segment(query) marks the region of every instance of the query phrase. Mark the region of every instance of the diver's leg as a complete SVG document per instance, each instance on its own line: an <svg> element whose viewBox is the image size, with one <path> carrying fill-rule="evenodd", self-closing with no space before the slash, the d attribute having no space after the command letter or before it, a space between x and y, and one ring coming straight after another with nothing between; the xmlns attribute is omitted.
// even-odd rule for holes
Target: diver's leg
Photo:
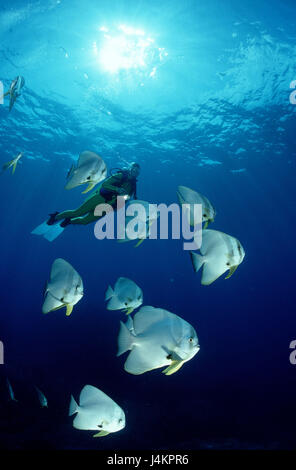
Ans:
<svg viewBox="0 0 296 470"><path fill-rule="evenodd" d="M101 195L99 196L95 196L89 199L78 208L75 210L71 210L62 212L57 214L54 221L58 221L64 219L72 219L86 215L94 211L96 206L99 204L105 203L105 201Z"/></svg>
<svg viewBox="0 0 296 470"><path fill-rule="evenodd" d="M86 225L95 221L99 220L102 217L95 216L94 213L90 213L83 217L72 218L69 223L71 224Z"/></svg>
<svg viewBox="0 0 296 470"><path fill-rule="evenodd" d="M89 212L82 212L82 208L81 207L75 210L70 210L59 213L55 216L55 221L57 221L65 219L70 219L82 216Z"/></svg>
<svg viewBox="0 0 296 470"><path fill-rule="evenodd" d="M93 222L97 221L103 217L105 217L106 213L105 212L100 216L94 215L95 209L99 203L97 202L95 206L88 214L83 217L79 217L68 219L67 220L67 224L71 224L86 225ZM117 198L113 198L109 203L113 208L114 209L115 209L116 199Z"/></svg>

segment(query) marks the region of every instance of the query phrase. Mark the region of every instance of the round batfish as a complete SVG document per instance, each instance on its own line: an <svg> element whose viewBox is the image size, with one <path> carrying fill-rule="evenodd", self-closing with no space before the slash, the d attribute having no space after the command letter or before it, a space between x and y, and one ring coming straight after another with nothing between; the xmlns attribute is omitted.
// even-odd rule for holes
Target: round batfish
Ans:
<svg viewBox="0 0 296 470"><path fill-rule="evenodd" d="M224 273L229 270L229 272L225 279L230 278L237 268L242 262L245 256L245 252L239 240L231 236L219 231L207 229L202 231L202 242L200 250L201 255L194 252L190 252L193 267L196 273L203 265L201 284L205 285L209 285L211 284Z"/></svg>
<svg viewBox="0 0 296 470"><path fill-rule="evenodd" d="M193 358L200 349L197 335L195 330L189 323L178 316L161 308L156 308L149 306L144 306L135 315L132 321L130 317L125 324L121 321L118 342L118 356L127 351L131 351L128 356L123 368L128 372L135 375L142 374L150 370L168 366L163 372L167 375L170 375L177 371L186 362Z"/></svg>
<svg viewBox="0 0 296 470"><path fill-rule="evenodd" d="M194 204L202 204L202 220L205 224L203 229L206 229L209 223L214 221L216 214L216 210L210 202L207 197L187 187L183 186L178 186L177 194L180 205L185 204L190 204L190 210L188 214L188 221L191 226L195 226L196 222L194 216Z"/></svg>
<svg viewBox="0 0 296 470"><path fill-rule="evenodd" d="M85 151L80 154L77 165L73 165L69 171L68 176L69 180L64 189L71 189L84 184L88 184L87 188L83 192L82 194L86 193L93 189L96 185L106 178L107 174L107 168L106 164L102 158L94 152L89 151Z"/></svg>
<svg viewBox="0 0 296 470"><path fill-rule="evenodd" d="M76 416L73 421L73 427L82 430L94 430L98 432L92 437L101 437L119 431L125 427L125 413L110 397L96 387L87 384L81 391L79 399L79 406L72 395L69 410L69 417L76 413Z"/></svg>
<svg viewBox="0 0 296 470"><path fill-rule="evenodd" d="M46 286L44 294L45 296L42 311L45 314L61 308L66 307L66 315L69 316L73 309L74 305L78 303L83 296L83 283L81 277L73 267L66 261L60 258L54 261L51 270L50 279Z"/></svg>
<svg viewBox="0 0 296 470"><path fill-rule="evenodd" d="M135 309L142 305L143 301L143 293L141 288L133 281L127 278L121 277L116 281L116 283L113 290L111 286L108 287L105 296L105 300L108 301L107 308L109 310L124 310L128 316L131 312Z"/></svg>

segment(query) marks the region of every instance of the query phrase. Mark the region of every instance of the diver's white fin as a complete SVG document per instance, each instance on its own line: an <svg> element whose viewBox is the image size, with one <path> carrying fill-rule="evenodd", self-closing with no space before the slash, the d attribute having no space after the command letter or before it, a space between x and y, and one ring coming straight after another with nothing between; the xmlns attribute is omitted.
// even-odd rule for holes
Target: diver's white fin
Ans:
<svg viewBox="0 0 296 470"><path fill-rule="evenodd" d="M61 227L60 224L53 224L55 225L51 225L49 230L43 235L45 239L51 242L55 240L64 230L64 227Z"/></svg>
<svg viewBox="0 0 296 470"><path fill-rule="evenodd" d="M64 227L61 227L59 223L57 223L53 225L48 225L46 221L45 222L35 228L31 233L31 234L40 235L42 236L50 242L54 240L64 231Z"/></svg>
<svg viewBox="0 0 296 470"><path fill-rule="evenodd" d="M49 230L51 226L48 225L46 221L45 222L35 228L31 233L32 234L39 235L43 235Z"/></svg>
<svg viewBox="0 0 296 470"><path fill-rule="evenodd" d="M120 329L118 339L118 349L117 356L121 355L127 351L132 349L133 343L133 337L131 333L126 324L124 324L121 320L120 322Z"/></svg>

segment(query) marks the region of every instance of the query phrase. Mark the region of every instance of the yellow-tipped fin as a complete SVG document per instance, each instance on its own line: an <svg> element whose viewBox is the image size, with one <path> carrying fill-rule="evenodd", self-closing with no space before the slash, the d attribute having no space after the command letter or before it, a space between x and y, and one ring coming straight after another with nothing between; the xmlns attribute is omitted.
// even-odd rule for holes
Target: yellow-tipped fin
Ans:
<svg viewBox="0 0 296 470"><path fill-rule="evenodd" d="M13 165L12 175L13 173L14 175L16 168L18 162L16 161Z"/></svg>
<svg viewBox="0 0 296 470"><path fill-rule="evenodd" d="M229 279L231 277L238 267L238 265L234 266L233 266L229 269L229 273L225 278L225 279Z"/></svg>
<svg viewBox="0 0 296 470"><path fill-rule="evenodd" d="M171 365L169 366L164 370L161 372L164 373L166 375L171 375L179 370L182 366L184 362L185 361L180 361L174 360L176 361L172 361Z"/></svg>
<svg viewBox="0 0 296 470"><path fill-rule="evenodd" d="M64 305L66 304L63 304L59 306L54 308L51 310L49 310L51 311L47 313L49 313L60 309L66 306Z"/></svg>
<svg viewBox="0 0 296 470"><path fill-rule="evenodd" d="M135 308L131 307L125 310L127 311L125 312L127 316L128 315L131 314L133 311L134 309Z"/></svg>
<svg viewBox="0 0 296 470"><path fill-rule="evenodd" d="M3 170L5 170L9 168L13 165L14 161L15 160L12 160L7 162L3 165L2 169L3 167Z"/></svg>
<svg viewBox="0 0 296 470"><path fill-rule="evenodd" d="M135 248L138 247L144 242L145 238L141 239L140 239L135 246Z"/></svg>
<svg viewBox="0 0 296 470"><path fill-rule="evenodd" d="M70 316L72 312L73 308L73 305L71 304L67 304L66 309L66 316Z"/></svg>
<svg viewBox="0 0 296 470"><path fill-rule="evenodd" d="M83 194L87 193L95 187L96 183L91 182L88 186L82 193Z"/></svg>
<svg viewBox="0 0 296 470"><path fill-rule="evenodd" d="M106 436L111 433L108 433L110 432L105 431L100 431L100 432L92 436L95 437L93 438Z"/></svg>

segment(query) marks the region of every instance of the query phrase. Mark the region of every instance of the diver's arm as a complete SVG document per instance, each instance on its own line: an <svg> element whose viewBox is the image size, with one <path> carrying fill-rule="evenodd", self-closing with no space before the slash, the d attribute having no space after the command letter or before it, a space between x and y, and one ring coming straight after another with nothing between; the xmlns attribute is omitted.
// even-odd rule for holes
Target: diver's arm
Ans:
<svg viewBox="0 0 296 470"><path fill-rule="evenodd" d="M104 185L101 186L108 191L113 192L117 194L118 193L120 193L122 188L120 187L115 186L108 184Z"/></svg>
<svg viewBox="0 0 296 470"><path fill-rule="evenodd" d="M120 194L121 190L122 189L120 185L123 179L122 174L119 175L121 176L113 176L109 178L103 183L102 184L102 188L106 189L108 191L112 192L116 194ZM112 183L116 183L119 185L117 186L116 186Z"/></svg>

